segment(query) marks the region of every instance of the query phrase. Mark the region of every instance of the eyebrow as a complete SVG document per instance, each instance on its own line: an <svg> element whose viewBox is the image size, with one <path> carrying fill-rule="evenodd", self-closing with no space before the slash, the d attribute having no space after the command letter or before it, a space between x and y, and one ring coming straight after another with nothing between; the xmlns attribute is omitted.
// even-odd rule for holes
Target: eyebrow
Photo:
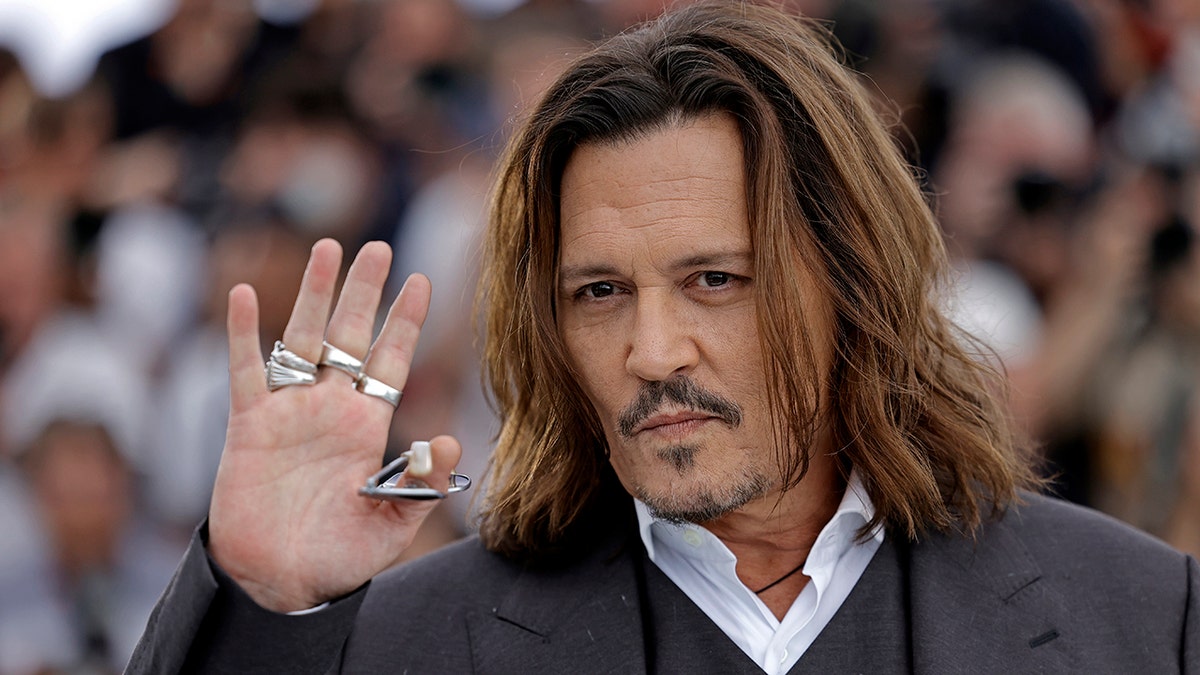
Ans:
<svg viewBox="0 0 1200 675"><path fill-rule="evenodd" d="M696 253L679 259L670 264L666 270L676 272L705 267L722 267L734 264L745 264L753 259L750 251L724 251ZM589 264L591 265L565 266L560 268L558 276L560 285L569 285L579 280L619 275L619 271L614 266L606 264Z"/></svg>

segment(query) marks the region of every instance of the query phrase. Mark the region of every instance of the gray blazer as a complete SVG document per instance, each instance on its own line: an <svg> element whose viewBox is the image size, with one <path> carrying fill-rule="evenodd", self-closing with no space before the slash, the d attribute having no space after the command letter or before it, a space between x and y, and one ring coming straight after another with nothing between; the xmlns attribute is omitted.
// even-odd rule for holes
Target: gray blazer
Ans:
<svg viewBox="0 0 1200 675"><path fill-rule="evenodd" d="M344 673L644 673L647 669L635 570L643 553L635 529L619 517L609 531L599 531L587 556L543 568L524 567L484 550L476 538L464 541L383 575L319 613L296 617L274 614L257 607L208 560L198 535L153 614L127 673L221 672ZM1196 561L1141 533L1097 513L1048 498L1027 495L1025 503L985 526L975 539L936 535L901 547L900 563L907 566L913 671L923 673L1200 673L1200 568Z"/></svg>

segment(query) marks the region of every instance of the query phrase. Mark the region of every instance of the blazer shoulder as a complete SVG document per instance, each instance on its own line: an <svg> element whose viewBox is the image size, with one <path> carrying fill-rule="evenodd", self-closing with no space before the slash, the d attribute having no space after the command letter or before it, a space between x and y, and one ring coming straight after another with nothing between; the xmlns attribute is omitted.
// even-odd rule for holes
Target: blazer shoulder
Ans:
<svg viewBox="0 0 1200 675"><path fill-rule="evenodd" d="M1081 619L1126 624L1124 630L1138 632L1155 629L1178 634L1184 624L1190 640L1195 640L1200 628L1197 619L1199 570L1195 560L1145 532L1091 509L1042 495L1024 495L1020 503L1011 506L1000 522L993 525L994 538L1006 542L1004 549L1020 548L1042 581L1059 593L1064 604L1075 606L1075 612ZM985 527L983 538L993 537Z"/></svg>
<svg viewBox="0 0 1200 675"><path fill-rule="evenodd" d="M1001 526L1011 529L1039 561L1072 560L1075 564L1093 562L1110 569L1117 567L1123 575L1166 567L1178 570L1186 567L1185 555L1149 534L1103 513L1049 496L1024 492L1018 502L1010 506L1000 520ZM990 527L985 526L984 537Z"/></svg>
<svg viewBox="0 0 1200 675"><path fill-rule="evenodd" d="M424 556L402 564L377 576L373 581L369 598L373 595L385 598L401 594L411 603L425 593L444 593L445 589L454 588L456 595L469 599L469 604L477 605L486 601L520 576L524 570L520 564L487 550L477 536L470 536Z"/></svg>
<svg viewBox="0 0 1200 675"><path fill-rule="evenodd" d="M972 536L934 535L913 544L910 557L914 626L915 662L920 670L978 672L1174 672L1200 659L1200 569L1195 560L1144 533L1103 514L1050 497L1025 494L999 517L982 525Z"/></svg>

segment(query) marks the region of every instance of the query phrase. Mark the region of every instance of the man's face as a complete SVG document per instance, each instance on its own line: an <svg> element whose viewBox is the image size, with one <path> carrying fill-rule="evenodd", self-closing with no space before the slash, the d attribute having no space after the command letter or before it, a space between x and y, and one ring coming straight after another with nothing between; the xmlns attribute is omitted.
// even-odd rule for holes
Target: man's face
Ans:
<svg viewBox="0 0 1200 675"><path fill-rule="evenodd" d="M779 478L756 317L755 284L740 136L732 118L721 115L685 122L631 142L586 145L574 151L562 179L560 268L558 292L558 326L582 385L605 430L614 470L628 491L646 503L658 516L677 521L708 522L775 491Z"/></svg>

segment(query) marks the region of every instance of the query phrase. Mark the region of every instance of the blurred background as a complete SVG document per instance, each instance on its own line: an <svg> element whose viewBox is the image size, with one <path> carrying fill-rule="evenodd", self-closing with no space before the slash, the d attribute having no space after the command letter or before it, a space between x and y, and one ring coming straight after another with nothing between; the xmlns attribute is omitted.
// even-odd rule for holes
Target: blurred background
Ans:
<svg viewBox="0 0 1200 675"><path fill-rule="evenodd" d="M456 433L465 446L464 473L481 475L495 425L480 391L471 302L489 171L511 128L564 62L590 42L662 11L657 0L0 0L0 673L119 673L194 527L204 517L227 417L224 303L232 284L251 281L260 293L264 340L281 335L310 246L320 237L335 236L351 251L372 238L394 243L396 283L418 269L434 281L434 304L393 430L391 454L438 433ZM796 9L830 22L935 201L956 272L944 291L948 312L991 345L1009 375L1015 416L1040 443L1057 494L1102 510L1200 555L1200 267L1194 225L1200 203L1200 0L791 0ZM467 500L448 500L423 530L419 553L468 532Z"/></svg>

